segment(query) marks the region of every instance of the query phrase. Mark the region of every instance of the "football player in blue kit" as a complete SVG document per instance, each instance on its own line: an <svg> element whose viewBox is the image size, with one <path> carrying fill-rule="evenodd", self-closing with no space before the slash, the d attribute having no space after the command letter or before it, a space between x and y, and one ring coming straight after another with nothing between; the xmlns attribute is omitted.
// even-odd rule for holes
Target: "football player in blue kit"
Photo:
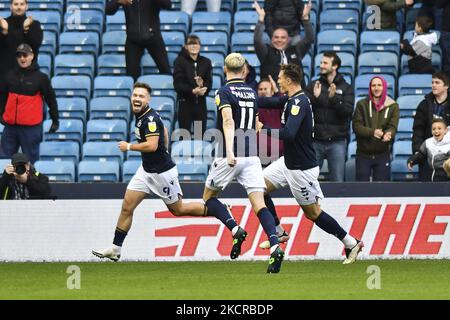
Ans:
<svg viewBox="0 0 450 320"><path fill-rule="evenodd" d="M208 209L207 215L213 215L222 221L233 234L233 245L230 255L231 259L235 259L241 254L241 246L247 235L246 231L237 224L227 208L217 198L219 192L225 189L234 178L246 189L251 205L268 237L270 245L270 257L267 273L279 273L284 256L284 252L279 247L274 218L264 203L265 184L260 160L257 155L257 144L256 125L258 120L257 113L257 93L245 84L243 78L245 59L240 53L230 53L225 60L225 71L227 83L216 92L216 104L218 108L217 127L223 137L224 143L217 149L216 158L212 164L206 181L203 198Z"/></svg>
<svg viewBox="0 0 450 320"><path fill-rule="evenodd" d="M263 97L258 99L260 108L277 108L284 107L281 121L283 126L279 131L279 138L285 142L285 155L264 169L264 179L267 187L264 199L267 206L277 222L277 232L280 237L285 233L281 228L272 199L269 194L277 189L288 186L308 219L312 220L319 228L336 237L344 244L346 256L343 264L349 264L354 262L363 247L363 243L349 235L338 223L334 218L321 209L318 201L324 197L318 180L319 172L320 171L313 146L313 116L311 103L303 91L300 84L303 74L300 68L295 64L282 65L278 79L278 83L281 92L287 95L279 97ZM259 122L258 130L265 129L270 137L272 130ZM268 248L267 242L263 242L260 246Z"/></svg>

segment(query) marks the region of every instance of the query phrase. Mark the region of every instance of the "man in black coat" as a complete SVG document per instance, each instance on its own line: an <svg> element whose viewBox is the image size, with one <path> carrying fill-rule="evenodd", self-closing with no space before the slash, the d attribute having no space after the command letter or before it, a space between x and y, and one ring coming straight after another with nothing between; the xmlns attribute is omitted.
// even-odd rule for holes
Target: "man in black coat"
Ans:
<svg viewBox="0 0 450 320"><path fill-rule="evenodd" d="M206 129L207 115L206 97L212 86L212 65L209 59L200 55L201 44L199 39L196 35L191 35L186 39L186 43L174 63L174 87L177 93L177 99L179 127L186 130L191 131L191 126L193 121L201 121L202 127L202 136Z"/></svg>
<svg viewBox="0 0 450 320"><path fill-rule="evenodd" d="M336 53L332 52L324 52L320 66L320 75L319 79L310 83L305 90L311 101L314 115L314 146L319 166L321 167L324 159L327 159L330 173L330 181L337 181L341 182L344 180L345 164L349 126L353 114L354 98L354 91L352 86L348 84L338 70L341 65L341 61L339 57Z"/></svg>
<svg viewBox="0 0 450 320"><path fill-rule="evenodd" d="M12 69L17 65L16 60L16 50L20 43L26 43L31 46L34 53L34 58L37 62L37 57L43 38L43 32L39 21L33 19L32 16L27 16L26 11L28 8L28 4L27 0L12 0L10 6L12 15L4 19L0 16L0 80L3 79L7 72Z"/></svg>
<svg viewBox="0 0 450 320"><path fill-rule="evenodd" d="M271 38L275 29L284 28L292 39L292 44L295 45L300 39L299 35L301 24L301 20L304 8L304 4L302 0L264 0L264 9L266 13L264 22L265 24L266 31Z"/></svg>
<svg viewBox="0 0 450 320"><path fill-rule="evenodd" d="M12 156L11 160L11 164L7 165L2 174L0 180L0 200L16 200L39 199L47 199L50 197L51 189L48 181L48 177L36 171L25 154L21 153L17 153Z"/></svg>
<svg viewBox="0 0 450 320"><path fill-rule="evenodd" d="M432 136L431 126L433 118L442 118L447 124L450 123L450 104L449 99L450 95L449 91L450 83L450 79L444 72L440 71L433 74L432 79L432 92L426 95L424 100L418 105L414 118L412 142L412 155L419 151L421 145L424 141ZM419 177L420 181L431 181L431 176L432 172L427 163L419 164Z"/></svg>
<svg viewBox="0 0 450 320"><path fill-rule="evenodd" d="M126 20L126 27L127 37L125 46L126 66L127 74L137 80L141 72L140 60L146 48L155 62L161 74L171 74L168 57L164 41L161 34L159 13L161 9L168 10L171 8L171 0L107 0L105 11L107 15L114 15L118 10L120 6L123 6Z"/></svg>

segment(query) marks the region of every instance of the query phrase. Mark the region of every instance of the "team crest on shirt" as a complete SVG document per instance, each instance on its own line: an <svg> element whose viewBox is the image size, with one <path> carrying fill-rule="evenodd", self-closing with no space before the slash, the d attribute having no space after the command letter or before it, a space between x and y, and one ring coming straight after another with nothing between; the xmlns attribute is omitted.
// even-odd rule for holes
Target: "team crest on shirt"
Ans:
<svg viewBox="0 0 450 320"><path fill-rule="evenodd" d="M219 106L220 104L220 96L217 94L215 97L215 102L216 106Z"/></svg>
<svg viewBox="0 0 450 320"><path fill-rule="evenodd" d="M293 105L291 109L291 114L295 116L299 114L300 108L301 107L297 105Z"/></svg>
<svg viewBox="0 0 450 320"><path fill-rule="evenodd" d="M157 128L156 123L157 122L149 122L148 124L148 128L151 133L152 131L152 133L156 131Z"/></svg>

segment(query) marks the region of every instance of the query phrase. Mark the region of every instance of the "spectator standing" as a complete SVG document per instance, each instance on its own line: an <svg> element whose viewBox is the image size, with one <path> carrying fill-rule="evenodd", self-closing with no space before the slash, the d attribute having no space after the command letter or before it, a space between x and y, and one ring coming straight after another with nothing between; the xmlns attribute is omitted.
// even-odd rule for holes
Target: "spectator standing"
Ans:
<svg viewBox="0 0 450 320"><path fill-rule="evenodd" d="M303 23L305 31L305 38L301 39L295 46L289 44L289 36L286 29L280 28L274 30L272 36L270 45L265 43L263 38L264 28L265 11L255 1L255 8L259 17L254 33L254 44L256 53L261 65L261 78L268 78L269 74L276 82L277 80L281 65L291 63L299 65L303 72L302 60L309 50L314 42L314 31L311 23L309 19L309 15L312 5L306 5L303 11ZM304 79L302 79L302 87L305 87Z"/></svg>
<svg viewBox="0 0 450 320"><path fill-rule="evenodd" d="M450 0L436 0L436 4L437 8L443 8L442 21L442 27L440 39L440 45L442 50L443 66L443 70L450 78Z"/></svg>
<svg viewBox="0 0 450 320"><path fill-rule="evenodd" d="M390 181L390 147L398 128L399 116L399 107L397 103L387 95L387 83L383 77L376 76L371 79L369 86L369 96L363 99L358 101L353 118L353 127L356 137L357 144L356 157L356 181L370 181L371 175L373 181Z"/></svg>
<svg viewBox="0 0 450 320"><path fill-rule="evenodd" d="M446 122L441 118L437 118L432 120L432 137L423 142L418 152L417 152L407 160L408 167L411 171L413 165L427 161L429 166L432 170L431 181L450 181L450 179L444 169L444 164L450 157L450 134L449 134Z"/></svg>
<svg viewBox="0 0 450 320"><path fill-rule="evenodd" d="M0 78L3 78L9 70L13 69L16 64L16 48L22 43L26 43L32 47L36 60L43 38L43 32L39 21L34 20L32 16L27 16L26 12L28 9L28 0L12 0L10 5L11 15L5 19L0 16L0 62Z"/></svg>
<svg viewBox="0 0 450 320"><path fill-rule="evenodd" d="M206 97L212 86L212 65L209 59L200 55L201 46L200 39L195 35L189 35L185 44L174 63L174 87L177 93L177 99L179 127L191 131L191 126L193 121L202 121L202 134L206 131L207 115Z"/></svg>
<svg viewBox="0 0 450 320"><path fill-rule="evenodd" d="M198 0L181 0L181 11L188 13L191 17L194 12L196 8ZM220 12L221 6L221 0L206 0L207 10L209 12Z"/></svg>
<svg viewBox="0 0 450 320"><path fill-rule="evenodd" d="M420 147L424 141L432 136L431 125L434 118L442 118L446 123L450 123L450 112L449 93L450 79L444 72L440 71L433 74L432 79L432 92L426 95L417 107L414 117L412 143L412 150L413 154L419 151ZM430 181L432 173L428 165L423 163L419 165L419 177L420 181Z"/></svg>
<svg viewBox="0 0 450 320"><path fill-rule="evenodd" d="M320 76L318 80L311 82L305 90L311 101L314 117L314 146L319 164L321 168L324 160L327 158L330 175L330 181L344 181L345 166L345 162L347 151L347 145L350 122L352 118L354 102L354 91L352 86L346 82L344 78L338 71L341 65L341 61L336 52L331 51L329 52L324 52L320 65Z"/></svg>
<svg viewBox="0 0 450 320"><path fill-rule="evenodd" d="M161 74L172 74L164 41L161 34L159 13L161 9L169 10L171 6L171 0L153 0L149 1L129 0L107 0L105 12L108 15L114 15L122 5L125 15L127 36L125 46L125 53L127 74L131 76L136 80L140 76L141 70L140 63L145 48L149 53L155 62Z"/></svg>
<svg viewBox="0 0 450 320"><path fill-rule="evenodd" d="M302 21L301 20L303 15L304 5L303 0L264 0L264 9L266 13L264 22L266 31L271 38L275 29L282 28L288 32L289 37L291 37L291 44L294 45L301 39L299 34ZM310 5L312 6L311 0L310 1Z"/></svg>
<svg viewBox="0 0 450 320"><path fill-rule="evenodd" d="M0 98L0 110L1 120L5 126L2 136L1 143L2 148L7 157L9 157L18 152L20 146L23 151L33 163L39 159L39 146L42 139L42 124L44 113L44 99L49 107L52 120L53 121L49 132L55 132L59 127L59 120L57 103L55 93L51 85L50 80L46 74L39 71L39 67L36 61L33 62L34 56L32 49L28 44L21 44L16 50L18 67L8 72L5 82L0 90L3 94Z"/></svg>
<svg viewBox="0 0 450 320"><path fill-rule="evenodd" d="M432 64L432 46L438 43L437 33L433 32L429 32L433 21L427 16L419 16L416 20L414 36L411 42L406 39L402 40L400 46L402 52L408 54L408 64L410 73L416 73L420 74L425 73L435 73Z"/></svg>
<svg viewBox="0 0 450 320"><path fill-rule="evenodd" d="M414 0L365 0L365 3L370 6L373 5L380 7L381 19L381 29L386 30L397 30L397 18L396 13L398 10L405 9L413 5L414 5Z"/></svg>
<svg viewBox="0 0 450 320"><path fill-rule="evenodd" d="M21 153L17 153L12 156L11 160L11 164L7 165L2 174L0 180L0 200L16 200L39 199L45 199L50 197L51 189L48 181L48 177L36 171L25 154Z"/></svg>

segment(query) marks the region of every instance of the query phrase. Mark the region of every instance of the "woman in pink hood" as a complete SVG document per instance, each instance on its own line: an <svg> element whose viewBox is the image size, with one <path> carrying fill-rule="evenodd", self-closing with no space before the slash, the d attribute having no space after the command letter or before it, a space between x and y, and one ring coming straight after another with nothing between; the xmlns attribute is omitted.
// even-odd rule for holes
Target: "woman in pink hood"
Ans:
<svg viewBox="0 0 450 320"><path fill-rule="evenodd" d="M397 130L399 119L399 106L392 98L387 95L387 82L380 76L375 76L370 80L368 97L358 101L353 118L353 129L355 133L357 142L356 159L356 181L370 181L371 176L373 181L390 181L390 148Z"/></svg>

